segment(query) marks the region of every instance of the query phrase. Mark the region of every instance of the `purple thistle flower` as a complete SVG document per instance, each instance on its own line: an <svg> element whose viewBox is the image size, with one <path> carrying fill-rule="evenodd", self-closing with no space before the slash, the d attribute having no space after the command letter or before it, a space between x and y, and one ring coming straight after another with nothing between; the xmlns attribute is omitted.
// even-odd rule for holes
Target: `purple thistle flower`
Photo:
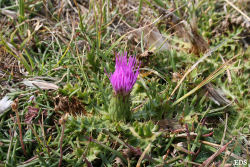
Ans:
<svg viewBox="0 0 250 167"><path fill-rule="evenodd" d="M137 68L136 65L137 65L136 58L132 56L130 56L127 60L127 52L122 53L124 54L118 54L116 57L116 61L115 70L113 74L111 72L110 76L107 74L114 90L115 92L115 94L120 94L124 96L128 95L131 91L137 79L137 77L139 73L139 65Z"/></svg>

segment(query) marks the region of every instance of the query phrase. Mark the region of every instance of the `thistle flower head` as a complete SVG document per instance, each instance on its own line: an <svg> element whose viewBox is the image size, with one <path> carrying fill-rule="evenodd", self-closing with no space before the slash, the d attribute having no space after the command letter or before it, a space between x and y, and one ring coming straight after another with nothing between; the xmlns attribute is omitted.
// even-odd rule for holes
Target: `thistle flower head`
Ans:
<svg viewBox="0 0 250 167"><path fill-rule="evenodd" d="M131 91L137 79L137 77L139 73L139 66L137 66L137 62L135 57L131 56L127 59L127 54L126 52L122 54L118 54L116 57L116 60L115 71L109 75L108 76L115 92L115 94L120 94L124 96L128 95Z"/></svg>

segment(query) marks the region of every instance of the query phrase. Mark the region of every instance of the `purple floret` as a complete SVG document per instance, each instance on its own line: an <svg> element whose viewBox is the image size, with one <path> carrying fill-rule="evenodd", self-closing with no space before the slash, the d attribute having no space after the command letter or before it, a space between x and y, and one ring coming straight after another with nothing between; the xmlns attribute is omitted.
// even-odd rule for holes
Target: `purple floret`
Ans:
<svg viewBox="0 0 250 167"><path fill-rule="evenodd" d="M111 73L109 77L111 83L114 90L116 94L121 94L125 96L129 94L131 91L137 79L137 77L139 73L139 65L137 68L137 62L135 57L132 56L131 55L127 61L127 54L126 52L123 54L118 54L116 57L116 61L115 70L113 74Z"/></svg>

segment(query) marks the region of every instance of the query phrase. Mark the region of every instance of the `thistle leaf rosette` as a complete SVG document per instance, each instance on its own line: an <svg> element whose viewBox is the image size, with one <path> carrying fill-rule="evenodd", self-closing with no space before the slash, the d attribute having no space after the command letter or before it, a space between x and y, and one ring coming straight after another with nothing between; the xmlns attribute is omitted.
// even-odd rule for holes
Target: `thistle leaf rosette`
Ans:
<svg viewBox="0 0 250 167"><path fill-rule="evenodd" d="M107 74L110 81L112 85L114 92L110 103L109 110L110 117L112 120L121 121L119 120L125 121L131 119L132 114L130 109L131 103L130 97L130 93L137 79L139 72L139 66L134 56L129 56L131 57L127 58L127 54L126 52L122 54L117 54L116 59L115 71L109 75Z"/></svg>

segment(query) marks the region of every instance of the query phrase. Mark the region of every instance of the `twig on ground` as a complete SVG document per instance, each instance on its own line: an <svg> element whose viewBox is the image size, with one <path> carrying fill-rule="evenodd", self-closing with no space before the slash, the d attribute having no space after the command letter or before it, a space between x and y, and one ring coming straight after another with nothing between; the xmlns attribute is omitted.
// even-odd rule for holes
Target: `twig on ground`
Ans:
<svg viewBox="0 0 250 167"><path fill-rule="evenodd" d="M221 145L220 143L221 147L224 143L224 141L227 129L228 117L228 113L226 113L225 127L224 130L223 136L221 141Z"/></svg>
<svg viewBox="0 0 250 167"><path fill-rule="evenodd" d="M199 141L200 143L208 145L215 148L220 148L223 147L219 145L214 143L211 143L207 141ZM226 151L226 155L227 154L236 159L243 160L243 158L229 151Z"/></svg>
<svg viewBox="0 0 250 167"><path fill-rule="evenodd" d="M140 167L140 165L146 154L149 150L151 146L151 143L149 143L147 147L141 155L137 163L136 167Z"/></svg>
<svg viewBox="0 0 250 167"><path fill-rule="evenodd" d="M60 125L61 123L62 128L60 140L60 158L59 162L58 167L60 167L62 163L63 153L62 147L63 143L64 132L65 128L65 123L67 119L68 115L67 113L66 115L62 116L62 117L59 121Z"/></svg>
<svg viewBox="0 0 250 167"><path fill-rule="evenodd" d="M205 161L202 163L202 167L206 167L209 166L210 163L219 155L226 150L227 146L235 139L232 139L232 140L227 143L227 144L223 146L216 152Z"/></svg>
<svg viewBox="0 0 250 167"><path fill-rule="evenodd" d="M19 130L20 141L23 152L25 156L27 156L24 143L23 140L22 133L22 129L19 116L18 109L18 102L19 102L18 98L16 99L15 99L11 106L13 111L16 113L16 117Z"/></svg>
<svg viewBox="0 0 250 167"><path fill-rule="evenodd" d="M225 0L226 2L236 10L241 14L249 21L250 21L250 18L243 12L231 2L227 0Z"/></svg>

